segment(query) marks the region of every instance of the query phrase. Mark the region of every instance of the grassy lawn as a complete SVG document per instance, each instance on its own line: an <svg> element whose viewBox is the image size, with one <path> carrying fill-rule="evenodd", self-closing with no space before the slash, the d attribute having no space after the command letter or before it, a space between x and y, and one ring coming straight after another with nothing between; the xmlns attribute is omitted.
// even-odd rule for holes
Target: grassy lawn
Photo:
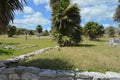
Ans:
<svg viewBox="0 0 120 80"><path fill-rule="evenodd" d="M22 62L19 64L18 65L31 66L40 67L38 68L55 69L69 70L73 70L77 69L80 71L98 71L102 72L109 71L113 71L120 72L120 47L112 47L107 45L108 39L103 38L98 41L89 41L88 39L84 38L82 44L81 42L80 46L74 47L62 47L60 51L58 51L55 49L54 49L43 54L37 55L24 62ZM33 51L36 50L46 47L53 47L57 44L50 39L51 38L43 37L39 40L38 41L38 37L32 36L34 37L29 37L29 39L27 40L25 40L24 36L21 36L17 38L9 38L1 36L0 37L0 42L5 45L5 44L9 45L8 44L16 46L16 49L12 50L7 50L2 47L0 47L0 60L7 59L16 56L28 53ZM25 47L33 45L33 44L38 45L33 47L22 49L22 47Z"/></svg>
<svg viewBox="0 0 120 80"><path fill-rule="evenodd" d="M54 49L43 54L38 55L33 57L25 62L21 62L20 65L31 66L40 67L38 68L55 69L72 70L78 69L80 71L98 71L102 72L109 71L113 71L120 72L120 47L112 47L107 45L108 40L104 39L102 39L99 41L90 41L86 39L84 39L80 46L76 47L65 47L61 48L61 51L56 51L58 50Z"/></svg>
<svg viewBox="0 0 120 80"><path fill-rule="evenodd" d="M41 37L40 41L38 38L39 37L34 36L28 37L28 40L26 40L24 36L14 37L16 38L10 38L2 36L0 36L0 42L4 45L11 45L15 47L16 48L12 50L4 49L5 48L0 46L0 60L2 60L14 57L15 56L16 56L29 53L30 52L41 49L42 48L49 47L53 47L57 44L50 39L51 38L48 38L44 37L46 38ZM31 46L33 46L33 47L29 47ZM35 46L32 45L37 45Z"/></svg>

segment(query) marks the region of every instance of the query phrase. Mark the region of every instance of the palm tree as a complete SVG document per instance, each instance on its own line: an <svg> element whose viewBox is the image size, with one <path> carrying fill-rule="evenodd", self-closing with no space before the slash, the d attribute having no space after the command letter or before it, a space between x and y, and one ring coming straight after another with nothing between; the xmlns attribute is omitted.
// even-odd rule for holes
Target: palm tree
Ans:
<svg viewBox="0 0 120 80"><path fill-rule="evenodd" d="M119 22L120 22L120 5L118 5L118 6L115 13L114 14L113 19L114 17L114 21Z"/></svg>
<svg viewBox="0 0 120 80"><path fill-rule="evenodd" d="M38 37L39 35L39 40L40 38L40 34L42 31L42 26L41 25L37 25L36 30L39 34Z"/></svg>
<svg viewBox="0 0 120 80"><path fill-rule="evenodd" d="M76 4L72 5L70 5L70 0L59 0L61 1L53 2L52 9L52 30L54 38L55 38L60 46L74 46L78 44L81 39L80 34L80 18L79 11L80 11Z"/></svg>
<svg viewBox="0 0 120 80"><path fill-rule="evenodd" d="M16 9L17 10L23 11L23 7L22 3L25 2L26 4L26 0L0 0L0 29L1 29L5 31L6 31L7 27L7 24L8 26L9 22L13 22L14 17Z"/></svg>

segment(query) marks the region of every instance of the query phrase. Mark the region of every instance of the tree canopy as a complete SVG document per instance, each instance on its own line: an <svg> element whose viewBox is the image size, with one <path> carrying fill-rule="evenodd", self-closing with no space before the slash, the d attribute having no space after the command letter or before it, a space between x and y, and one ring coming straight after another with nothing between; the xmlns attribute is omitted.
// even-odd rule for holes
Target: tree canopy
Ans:
<svg viewBox="0 0 120 80"><path fill-rule="evenodd" d="M98 37L99 37L103 36L104 32L105 31L103 26L98 24L99 23L93 22L87 22L85 25L83 31L84 29L83 33L84 31L85 36L89 37L90 40L93 40L97 38Z"/></svg>
<svg viewBox="0 0 120 80"><path fill-rule="evenodd" d="M120 5L119 3L118 7L117 7L113 17L115 19L113 20L119 23L120 21ZM120 3L120 0L117 1Z"/></svg>
<svg viewBox="0 0 120 80"><path fill-rule="evenodd" d="M79 41L80 43L81 38L80 23L81 19L80 21L80 10L77 6L76 4L72 5L70 5L70 0L60 0L53 2L55 1L53 0L50 1L54 1L51 3L52 7L52 33L54 37L54 38L58 43L61 46L73 46L78 45Z"/></svg>
<svg viewBox="0 0 120 80"><path fill-rule="evenodd" d="M26 4L26 0L0 0L0 29L5 31L6 29L7 31L7 24L8 26L9 22L13 22L14 17L16 9L17 10L23 11L23 7L22 3L25 2Z"/></svg>

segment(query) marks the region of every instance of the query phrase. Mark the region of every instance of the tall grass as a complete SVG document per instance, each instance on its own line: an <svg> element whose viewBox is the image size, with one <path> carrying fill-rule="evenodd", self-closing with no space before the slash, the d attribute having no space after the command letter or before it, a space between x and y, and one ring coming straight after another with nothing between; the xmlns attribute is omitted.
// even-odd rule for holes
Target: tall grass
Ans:
<svg viewBox="0 0 120 80"><path fill-rule="evenodd" d="M43 54L38 55L33 57L29 60L20 64L21 65L29 66L33 66L41 68L53 69L74 70L78 69L80 71L98 71L102 72L109 71L115 71L120 72L120 47L115 47L109 46L107 45L108 39L103 38L98 41L89 41L88 39L84 38L84 39L80 46L76 47L62 47L60 51L58 51L55 49L47 52Z"/></svg>
<svg viewBox="0 0 120 80"><path fill-rule="evenodd" d="M22 36L11 38L6 37L2 36L0 36L0 42L4 45L11 45L15 46L15 49L12 50L4 49L4 47L0 47L0 60L11 58L15 56L16 56L29 53L30 52L41 49L41 48L50 47L54 47L56 44L56 42L54 42L49 38L45 38L41 37L40 41L39 38L34 36L32 37L28 37L28 40L26 40L24 36ZM33 45L37 45L33 47L28 47ZM25 48L25 49L22 48L26 47Z"/></svg>

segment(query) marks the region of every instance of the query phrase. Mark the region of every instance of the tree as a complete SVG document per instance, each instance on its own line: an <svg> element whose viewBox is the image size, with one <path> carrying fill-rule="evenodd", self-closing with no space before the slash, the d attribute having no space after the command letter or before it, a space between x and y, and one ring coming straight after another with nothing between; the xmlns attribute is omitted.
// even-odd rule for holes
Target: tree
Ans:
<svg viewBox="0 0 120 80"><path fill-rule="evenodd" d="M84 31L83 31L85 35L85 36L89 37L90 40L94 40L98 37L102 37L104 33L104 31L105 31L103 26L98 24L99 23L93 22L87 22L84 27Z"/></svg>
<svg viewBox="0 0 120 80"><path fill-rule="evenodd" d="M13 37L14 34L15 36L16 31L16 27L11 25L8 25L8 30L7 31L8 37Z"/></svg>
<svg viewBox="0 0 120 80"><path fill-rule="evenodd" d="M115 28L113 26L109 26L107 29L108 36L110 37L114 37L115 35Z"/></svg>
<svg viewBox="0 0 120 80"><path fill-rule="evenodd" d="M8 26L9 22L13 22L14 17L15 13L16 10L20 10L23 11L23 7L22 3L27 1L25 0L0 0L0 30L6 32L7 28L7 24Z"/></svg>
<svg viewBox="0 0 120 80"><path fill-rule="evenodd" d="M119 22L120 22L120 4L119 4L117 8L116 7L116 12L115 12L113 17L114 19L114 21ZM118 2L120 3L120 0Z"/></svg>
<svg viewBox="0 0 120 80"><path fill-rule="evenodd" d="M52 4L51 2L52 12L52 33L54 38L58 43L61 46L74 46L78 45L79 41L80 43L81 38L80 23L81 19L80 21L80 17L79 13L80 9L78 8L76 4L72 5L70 5L70 0L62 0L54 1L56 0L51 0Z"/></svg>
<svg viewBox="0 0 120 80"><path fill-rule="evenodd" d="M101 36L102 38L105 33L105 30L103 25L99 25L97 28L96 36L100 38Z"/></svg>
<svg viewBox="0 0 120 80"><path fill-rule="evenodd" d="M42 27L43 26L39 25L36 27L36 30L39 34L39 40L40 38L40 34L42 31Z"/></svg>
<svg viewBox="0 0 120 80"><path fill-rule="evenodd" d="M34 35L34 34L33 30L29 30L28 33L30 35Z"/></svg>
<svg viewBox="0 0 120 80"><path fill-rule="evenodd" d="M44 36L49 36L49 34L48 30L46 30L42 32L41 35Z"/></svg>

